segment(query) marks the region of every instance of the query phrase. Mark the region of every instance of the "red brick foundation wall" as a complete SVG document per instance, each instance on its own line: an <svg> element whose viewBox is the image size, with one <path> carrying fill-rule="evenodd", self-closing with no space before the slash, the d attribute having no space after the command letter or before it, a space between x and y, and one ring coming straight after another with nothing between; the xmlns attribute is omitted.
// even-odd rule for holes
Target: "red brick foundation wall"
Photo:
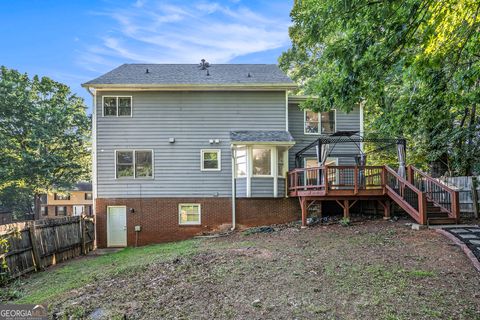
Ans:
<svg viewBox="0 0 480 320"><path fill-rule="evenodd" d="M107 247L107 206L127 206L127 244L131 246L135 245L136 239L134 228L137 224L141 226L141 230L138 234L138 245L142 245L186 239L203 232L213 230L224 224L231 225L231 198L154 198L132 199L128 198L116 199L96 199L97 247ZM274 199L270 198L254 199L243 199L237 199L236 211L237 225L246 226L255 226L282 223L298 220L300 216L300 207L296 198L284 198ZM201 225L195 226L186 226L178 224L178 207L179 203L201 203ZM130 213L130 208L134 208L134 213Z"/></svg>

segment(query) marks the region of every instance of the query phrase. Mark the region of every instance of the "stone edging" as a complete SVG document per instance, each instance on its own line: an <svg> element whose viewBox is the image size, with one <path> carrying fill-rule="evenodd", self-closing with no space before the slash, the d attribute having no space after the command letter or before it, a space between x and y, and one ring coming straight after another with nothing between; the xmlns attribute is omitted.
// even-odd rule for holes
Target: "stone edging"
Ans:
<svg viewBox="0 0 480 320"><path fill-rule="evenodd" d="M480 263L479 261L473 253L467 246L467 245L460 240L449 232L442 229L436 229L436 232L441 234L448 238L461 248L467 256L471 261L475 268L480 272Z"/></svg>

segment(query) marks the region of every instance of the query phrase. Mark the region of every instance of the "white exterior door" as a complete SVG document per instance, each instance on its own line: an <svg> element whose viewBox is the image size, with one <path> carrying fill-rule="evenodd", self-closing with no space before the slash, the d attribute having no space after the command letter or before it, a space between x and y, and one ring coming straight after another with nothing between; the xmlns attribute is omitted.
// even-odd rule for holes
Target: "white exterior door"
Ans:
<svg viewBox="0 0 480 320"><path fill-rule="evenodd" d="M127 246L127 230L126 211L126 207L122 206L111 206L107 208L107 247L123 247Z"/></svg>
<svg viewBox="0 0 480 320"><path fill-rule="evenodd" d="M74 205L73 208L73 215L76 216L81 216L84 212L84 206L82 205Z"/></svg>

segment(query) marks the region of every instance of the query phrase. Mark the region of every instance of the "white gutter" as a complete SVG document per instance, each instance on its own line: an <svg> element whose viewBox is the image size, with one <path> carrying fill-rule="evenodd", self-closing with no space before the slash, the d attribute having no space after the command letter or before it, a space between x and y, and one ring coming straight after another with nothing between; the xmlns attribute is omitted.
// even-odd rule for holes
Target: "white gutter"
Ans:
<svg viewBox="0 0 480 320"><path fill-rule="evenodd" d="M287 83L267 83L245 84L90 84L82 84L83 87L93 88L97 90L116 91L135 91L139 90L143 91L147 91L151 90L156 91L235 91L242 91L246 90L251 91L279 91L292 90L297 88L297 84Z"/></svg>
<svg viewBox="0 0 480 320"><path fill-rule="evenodd" d="M231 231L235 230L236 226L236 193L235 172L235 151L233 145L231 147L231 169L232 175L231 173L232 179L231 177L232 187L232 191L231 189L232 197L232 226Z"/></svg>

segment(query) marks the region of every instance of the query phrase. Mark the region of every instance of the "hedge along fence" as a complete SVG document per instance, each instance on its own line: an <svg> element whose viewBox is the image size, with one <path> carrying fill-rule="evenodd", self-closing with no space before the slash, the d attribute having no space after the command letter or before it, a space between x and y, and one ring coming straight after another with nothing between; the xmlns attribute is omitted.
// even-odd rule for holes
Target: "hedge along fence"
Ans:
<svg viewBox="0 0 480 320"><path fill-rule="evenodd" d="M51 265L82 255L86 254L94 248L94 223L92 218L82 217L64 217L58 218L9 224L0 226L0 241L4 238L6 245L0 246L0 258L3 262L1 270L3 278L15 278L32 271L38 271Z"/></svg>

